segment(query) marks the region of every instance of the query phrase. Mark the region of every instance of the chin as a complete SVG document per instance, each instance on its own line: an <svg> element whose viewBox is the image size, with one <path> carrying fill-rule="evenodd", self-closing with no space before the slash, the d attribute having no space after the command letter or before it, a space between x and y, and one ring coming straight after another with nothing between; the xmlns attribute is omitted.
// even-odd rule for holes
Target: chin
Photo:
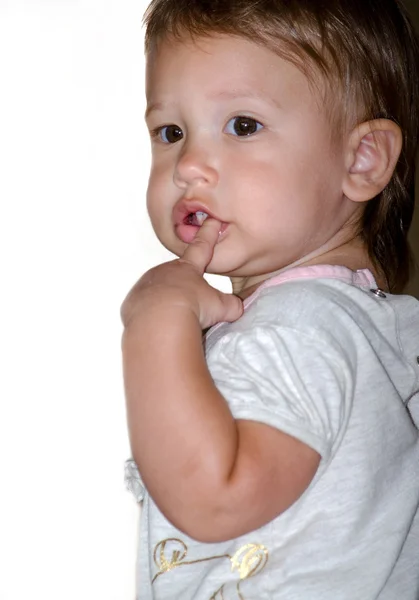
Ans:
<svg viewBox="0 0 419 600"><path fill-rule="evenodd" d="M245 277L249 276L249 272L245 269L236 265L231 264L224 260L218 260L215 257L208 265L204 271L209 274L230 277Z"/></svg>
<svg viewBox="0 0 419 600"><path fill-rule="evenodd" d="M176 257L181 258L186 250L188 245L178 240L175 241L171 240L166 240L162 238L158 237L160 242L168 251L176 256Z"/></svg>

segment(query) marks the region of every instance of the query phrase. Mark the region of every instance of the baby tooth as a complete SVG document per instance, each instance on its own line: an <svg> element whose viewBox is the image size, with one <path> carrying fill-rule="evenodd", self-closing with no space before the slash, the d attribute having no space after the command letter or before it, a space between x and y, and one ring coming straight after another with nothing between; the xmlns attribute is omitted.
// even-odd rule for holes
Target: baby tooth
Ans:
<svg viewBox="0 0 419 600"><path fill-rule="evenodd" d="M196 214L196 219L199 226L201 226L208 216L208 214L204 212L200 211L197 211Z"/></svg>

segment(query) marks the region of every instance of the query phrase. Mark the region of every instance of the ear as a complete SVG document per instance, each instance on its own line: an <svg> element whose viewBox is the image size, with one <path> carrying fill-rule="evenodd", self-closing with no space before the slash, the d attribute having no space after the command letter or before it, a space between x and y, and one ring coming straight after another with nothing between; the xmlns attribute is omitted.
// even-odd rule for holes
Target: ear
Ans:
<svg viewBox="0 0 419 600"><path fill-rule="evenodd" d="M387 185L392 177L402 149L402 134L399 126L391 120L380 119L361 123L349 135L346 158L346 172L343 184L343 194L354 202L365 202L377 196Z"/></svg>

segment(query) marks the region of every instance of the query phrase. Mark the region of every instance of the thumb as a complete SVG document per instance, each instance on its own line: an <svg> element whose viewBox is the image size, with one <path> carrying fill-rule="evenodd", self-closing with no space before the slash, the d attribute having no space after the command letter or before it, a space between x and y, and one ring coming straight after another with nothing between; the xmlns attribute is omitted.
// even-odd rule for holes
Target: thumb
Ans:
<svg viewBox="0 0 419 600"><path fill-rule="evenodd" d="M223 307L223 316L222 320L229 322L233 322L240 318L244 311L243 301L239 297L232 294L227 294L220 292L220 297Z"/></svg>

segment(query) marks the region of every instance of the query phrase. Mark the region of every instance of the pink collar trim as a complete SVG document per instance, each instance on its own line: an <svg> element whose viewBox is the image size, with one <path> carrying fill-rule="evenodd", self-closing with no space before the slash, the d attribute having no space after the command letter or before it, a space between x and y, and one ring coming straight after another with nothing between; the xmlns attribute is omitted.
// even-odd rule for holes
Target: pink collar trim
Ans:
<svg viewBox="0 0 419 600"><path fill-rule="evenodd" d="M377 285L373 275L368 269L359 270L355 272L346 267L337 265L315 265L303 267L295 267L285 271L267 280L259 286L255 292L244 301L245 310L258 296L262 290L279 285L288 281L304 279L334 279L343 281L345 283L358 287L369 287L376 288Z"/></svg>
<svg viewBox="0 0 419 600"><path fill-rule="evenodd" d="M304 266L291 268L263 282L252 295L245 299L243 303L245 310L253 303L264 289L276 286L289 281L305 279L335 279L356 287L377 288L377 284L373 275L368 269L353 271L346 267L335 265L315 265L311 266ZM206 337L211 334L223 324L219 322L207 332Z"/></svg>

